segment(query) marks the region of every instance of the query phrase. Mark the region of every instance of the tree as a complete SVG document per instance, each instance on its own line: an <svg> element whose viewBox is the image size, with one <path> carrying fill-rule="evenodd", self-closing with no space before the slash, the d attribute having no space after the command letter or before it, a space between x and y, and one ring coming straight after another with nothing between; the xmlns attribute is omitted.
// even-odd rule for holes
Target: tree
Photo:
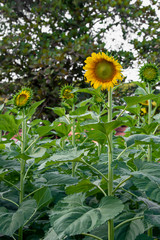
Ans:
<svg viewBox="0 0 160 240"><path fill-rule="evenodd" d="M147 58L149 51L149 61L158 61L157 47L158 43L158 17L153 7L158 5L158 1L152 0L151 5L144 7L141 0L137 0L133 4L131 0L119 0L115 1L111 0L62 0L58 1L54 0L1 0L0 10L1 14L0 68L0 80L7 80L7 82L2 82L0 93L2 95L16 91L22 86L31 87L34 91L35 100L46 99L43 108L47 105L52 106L57 105L59 101L58 92L61 86L68 83L85 86L83 79L83 67L85 58L89 56L92 52L107 51L119 60L124 68L131 66L135 60L140 59ZM137 51L137 56L131 51L124 51L122 47L118 50L107 49L107 45L105 42L105 33L115 26L120 26L123 34L123 38L131 42ZM47 109L40 109L43 114L43 118L47 118ZM135 35L135 39L130 39L130 35L133 31ZM137 40L137 35L143 36L143 41ZM143 26L144 22L148 28L146 32ZM98 28L95 27L98 22Z"/></svg>

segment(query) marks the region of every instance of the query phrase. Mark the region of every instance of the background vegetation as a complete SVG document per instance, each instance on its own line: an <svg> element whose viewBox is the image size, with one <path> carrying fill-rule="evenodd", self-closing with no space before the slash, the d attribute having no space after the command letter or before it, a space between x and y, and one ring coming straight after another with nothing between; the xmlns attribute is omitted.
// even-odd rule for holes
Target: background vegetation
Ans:
<svg viewBox="0 0 160 240"><path fill-rule="evenodd" d="M59 88L65 84L70 83L84 87L83 72L82 67L86 58L93 52L103 51L116 56L124 68L132 67L134 61L147 59L150 62L158 63L159 59L158 46L159 45L158 30L159 23L155 8L158 8L158 0L151 0L149 6L143 6L142 1L120 0L115 1L111 0L33 0L1 0L0 9L0 20L1 24L0 33L1 37L0 44L0 92L1 100L15 91L19 90L24 85L33 89L35 100L46 99L39 111L39 117L46 118L53 118L44 106L55 106L59 104ZM133 51L127 51L123 50L123 44L118 50L108 48L107 42L111 40L106 39L106 34L117 26L121 27L123 39L131 43L133 47Z"/></svg>

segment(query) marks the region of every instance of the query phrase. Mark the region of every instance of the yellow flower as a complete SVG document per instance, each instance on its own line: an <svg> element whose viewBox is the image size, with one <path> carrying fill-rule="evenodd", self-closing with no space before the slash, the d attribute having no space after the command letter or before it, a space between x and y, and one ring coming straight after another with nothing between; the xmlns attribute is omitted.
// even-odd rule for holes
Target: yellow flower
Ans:
<svg viewBox="0 0 160 240"><path fill-rule="evenodd" d="M117 80L121 80L122 82L123 76L121 72L122 67L118 62L118 61L102 52L103 53L99 52L98 54L94 53L92 53L91 57L88 57L85 61L86 65L82 68L87 71L86 72L84 75L86 78L86 82L91 82L91 84L95 89L101 86L101 89L108 89L108 90L118 84Z"/></svg>
<svg viewBox="0 0 160 240"><path fill-rule="evenodd" d="M66 86L62 87L61 92L60 91L61 98L66 99L71 99L75 97L75 94L70 92L75 88L71 85L64 85Z"/></svg>
<svg viewBox="0 0 160 240"><path fill-rule="evenodd" d="M149 101L147 100L143 102L140 103L144 106L148 106L149 105ZM152 106L155 107L157 105L155 101L152 101Z"/></svg>
<svg viewBox="0 0 160 240"><path fill-rule="evenodd" d="M158 69L156 65L150 63L146 63L148 64L145 64L140 68L139 75L142 81L144 81L144 82L153 84L158 80L159 76Z"/></svg>
<svg viewBox="0 0 160 240"><path fill-rule="evenodd" d="M32 93L31 89L27 88L24 88L18 92L14 97L14 105L20 108L22 108L29 104L30 101L32 97Z"/></svg>
<svg viewBox="0 0 160 240"><path fill-rule="evenodd" d="M141 113L141 115L146 115L147 113L147 109L145 107L140 109Z"/></svg>

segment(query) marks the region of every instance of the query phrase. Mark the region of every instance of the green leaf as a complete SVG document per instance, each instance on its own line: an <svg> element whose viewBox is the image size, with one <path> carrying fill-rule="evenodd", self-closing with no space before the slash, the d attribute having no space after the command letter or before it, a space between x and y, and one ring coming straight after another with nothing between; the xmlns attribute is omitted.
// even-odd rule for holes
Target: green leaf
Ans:
<svg viewBox="0 0 160 240"><path fill-rule="evenodd" d="M91 131L87 132L87 136L91 139L95 141L96 141L102 145L106 143L107 142L107 138L106 134L105 134L102 132L98 130L89 130Z"/></svg>
<svg viewBox="0 0 160 240"><path fill-rule="evenodd" d="M18 131L18 125L16 123L15 119L13 115L1 114L0 115L0 130L4 130L5 131L17 133Z"/></svg>
<svg viewBox="0 0 160 240"><path fill-rule="evenodd" d="M71 117L73 115L74 115L78 116L86 113L86 112L88 108L88 106L83 106L78 108L74 111L70 112Z"/></svg>
<svg viewBox="0 0 160 240"><path fill-rule="evenodd" d="M46 99L36 102L33 104L32 105L28 110L28 114L27 112L26 117L28 119L30 119L35 112L38 106L40 106L45 100Z"/></svg>
<svg viewBox="0 0 160 240"><path fill-rule="evenodd" d="M39 138L40 137L44 136L51 133L48 133L53 129L55 128L52 126L42 126L37 129L37 133L39 134Z"/></svg>
<svg viewBox="0 0 160 240"><path fill-rule="evenodd" d="M136 143L136 141L140 140L138 141L140 141L148 138L149 136L150 135L140 134L135 134L133 135L129 136L131 137L123 137L126 143L127 148L128 147Z"/></svg>
<svg viewBox="0 0 160 240"><path fill-rule="evenodd" d="M37 158L42 157L45 153L46 152L46 148L39 147L35 149L34 153L30 154L29 156L32 158Z"/></svg>
<svg viewBox="0 0 160 240"><path fill-rule="evenodd" d="M157 227L160 227L160 207L155 207L153 208L152 208L144 212L144 216L146 221L153 225Z"/></svg>
<svg viewBox="0 0 160 240"><path fill-rule="evenodd" d="M87 93L93 95L99 96L100 94L100 87L96 89L91 88L87 88L79 89L72 90L72 92L80 92Z"/></svg>
<svg viewBox="0 0 160 240"><path fill-rule="evenodd" d="M47 181L46 185L48 186L59 185L68 185L72 184L77 183L78 180L76 180L78 179L69 175L63 174L61 174L57 172L45 172L47 173L43 174L43 176Z"/></svg>
<svg viewBox="0 0 160 240"><path fill-rule="evenodd" d="M156 98L157 96L153 94L148 94L148 95L137 97L139 96L124 97L125 102L126 102L128 107L130 107L137 104L141 102L143 102L147 100Z"/></svg>
<svg viewBox="0 0 160 240"><path fill-rule="evenodd" d="M87 151L85 154L85 151L83 150L78 150L75 148L71 149L69 150L71 151L62 151L58 153L54 154L50 157L44 162L39 166L39 169L42 169L46 167L57 163L74 162L81 162L81 157L86 154L87 154Z"/></svg>
<svg viewBox="0 0 160 240"><path fill-rule="evenodd" d="M5 144L1 144L0 142L0 149L5 149Z"/></svg>
<svg viewBox="0 0 160 240"><path fill-rule="evenodd" d="M153 200L160 203L160 189L159 184L156 183L152 181L148 178L143 176L140 174L139 178L133 178L133 182L136 187L140 190L145 192L147 196L148 197Z"/></svg>
<svg viewBox="0 0 160 240"><path fill-rule="evenodd" d="M4 107L4 104L1 104L0 107L0 111L2 111Z"/></svg>
<svg viewBox="0 0 160 240"><path fill-rule="evenodd" d="M150 237L145 234L140 234L142 235L137 236L135 240L154 240L154 239Z"/></svg>
<svg viewBox="0 0 160 240"><path fill-rule="evenodd" d="M65 235L70 236L80 234L83 232L89 232L95 228L99 226L108 220L115 217L116 216L123 210L123 205L121 201L120 200L113 197L104 197L97 208L92 208L83 204L84 200L84 196L82 195L83 194L79 195L74 194L74 195L69 196L62 200L61 205L60 202L54 210L50 217L51 219L51 225L52 223L54 229L56 229L56 232L61 240ZM77 196L78 198L78 203L77 200Z"/></svg>
<svg viewBox="0 0 160 240"><path fill-rule="evenodd" d="M35 200L28 200L24 202L23 202L16 212L15 213L9 212L4 208L0 208L0 219L1 217L0 226L0 234L10 236L14 234L16 230L17 230L22 226L24 225L27 220L31 217L33 213L36 209L37 205Z"/></svg>
<svg viewBox="0 0 160 240"><path fill-rule="evenodd" d="M5 175L9 173L10 171L11 170L0 169L0 179L3 179Z"/></svg>
<svg viewBox="0 0 160 240"><path fill-rule="evenodd" d="M59 137L68 136L68 135L71 130L71 126L69 123L67 126L67 124L63 122L59 123L61 122L54 122L53 129L56 131L57 135L61 136Z"/></svg>
<svg viewBox="0 0 160 240"><path fill-rule="evenodd" d="M97 130L104 134L108 135L109 134L116 128L117 128L117 127L122 125L122 122L117 120L114 121L106 123L100 123L92 124L94 123L84 125L83 123L83 125L84 129L89 130L93 129L97 131Z"/></svg>
<svg viewBox="0 0 160 240"><path fill-rule="evenodd" d="M50 228L46 235L45 234L45 238L42 240L61 240L56 233L53 228Z"/></svg>
<svg viewBox="0 0 160 240"><path fill-rule="evenodd" d="M138 235L144 233L145 230L143 222L141 219L138 219L127 223L123 225L115 231L115 239L118 240L135 240Z"/></svg>
<svg viewBox="0 0 160 240"><path fill-rule="evenodd" d="M43 187L45 188L42 188L35 192L34 197L37 203L37 207L40 208L47 206L52 199L52 195L50 189L47 187Z"/></svg>
<svg viewBox="0 0 160 240"><path fill-rule="evenodd" d="M71 194L83 192L83 193L88 191L94 188L95 188L95 184L91 183L89 179L84 179L80 181L77 185L73 185L66 188L66 192L67 194Z"/></svg>
<svg viewBox="0 0 160 240"><path fill-rule="evenodd" d="M49 109L53 110L55 114L56 114L61 117L64 116L65 116L65 108L60 107L56 107L52 108L53 107L46 107Z"/></svg>

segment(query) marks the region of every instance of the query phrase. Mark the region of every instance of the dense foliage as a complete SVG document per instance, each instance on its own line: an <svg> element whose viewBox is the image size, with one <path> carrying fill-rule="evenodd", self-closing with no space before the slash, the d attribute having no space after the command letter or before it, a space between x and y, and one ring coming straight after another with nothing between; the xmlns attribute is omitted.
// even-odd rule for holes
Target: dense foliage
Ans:
<svg viewBox="0 0 160 240"><path fill-rule="evenodd" d="M124 97L123 106L113 104L113 121L108 122L108 104L106 100L106 93L101 93L100 89L95 90L90 88L79 89L75 88L70 95L81 92L90 96L83 101L76 99L77 103L70 98L65 100L62 107L48 108L57 115L57 119L52 122L32 117L36 109L43 101L32 103L30 107L18 108L7 105L5 114L1 104L0 127L3 132L0 144L0 175L1 189L0 202L1 206L0 211L0 235L2 240L16 239L37 240L42 239L46 240L79 239L89 240L94 239L107 240L107 220L114 219L115 240L149 240L158 239L160 234L160 190L159 186L160 172L160 144L159 129L160 124L159 115L155 112L160 103L160 96L149 92L145 83L135 83L139 85L134 97ZM113 189L112 196L108 196L108 180L109 176L108 161L108 153L110 147L108 137L113 131L113 160L112 164L113 174ZM141 114L141 104L153 99L154 105L150 117L152 122L148 123L149 113ZM127 126L125 136L115 135L115 129L123 125ZM150 156L147 149L151 149Z"/></svg>
<svg viewBox="0 0 160 240"><path fill-rule="evenodd" d="M62 0L58 1L54 0L27 0L23 1L15 0L1 0L0 7L0 20L1 24L0 33L1 37L0 44L0 79L1 83L0 96L6 98L6 93L10 94L17 90L22 86L31 87L34 91L34 96L36 100L46 99L39 111L40 116L44 119L51 113L44 107L48 105L53 106L58 105L59 100L58 95L58 91L61 86L67 83L75 83L73 84L84 86L82 66L84 65L84 60L92 52L98 52L99 50L110 53L120 61L124 68L131 66L135 60L146 59L152 62L158 62L159 57L158 48L159 44L158 31L158 17L155 10L158 6L158 1L154 0L150 1L151 5L143 6L140 0L133 1L129 0L121 1L103 0L99 1L95 0ZM136 52L123 50L124 45L119 45L119 50L112 47L108 47L108 41L105 35L113 31L117 31L119 26L121 30L123 39L132 44ZM116 41L113 36L111 41ZM140 40L137 36L141 36Z"/></svg>

